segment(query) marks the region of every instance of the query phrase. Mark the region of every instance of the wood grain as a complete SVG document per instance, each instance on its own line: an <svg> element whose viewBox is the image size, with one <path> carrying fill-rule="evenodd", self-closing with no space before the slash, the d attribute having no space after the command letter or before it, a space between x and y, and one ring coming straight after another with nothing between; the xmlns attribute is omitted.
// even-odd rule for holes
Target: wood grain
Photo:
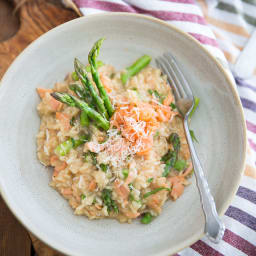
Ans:
<svg viewBox="0 0 256 256"><path fill-rule="evenodd" d="M22 256L30 256L31 250L31 241L26 231L22 226L15 218L9 210L3 201L1 197L0 198L0 251L0 255L3 256L15 256L19 255ZM16 253L19 252L18 254Z"/></svg>
<svg viewBox="0 0 256 256"><path fill-rule="evenodd" d="M15 34L18 30L20 26L19 14L18 10L17 12L14 12L14 4L11 2L4 0L0 0L0 42L4 41L15 35ZM6 21L8 21L8 25L6 25Z"/></svg>
<svg viewBox="0 0 256 256"><path fill-rule="evenodd" d="M21 51L33 41L41 35L51 29L78 16L75 12L62 6L60 0L16 0L16 14L10 13L10 3L6 0L0 0L0 17L9 17L4 19L0 19L1 32L0 33L5 36L0 37L0 79L12 62ZM15 218L0 197L0 256L31 256L31 241L27 232L23 227ZM31 234L30 234L37 256L58 256L62 255L45 245ZM18 15L20 19L20 27L17 33L15 35L15 26L19 25L19 21L13 21ZM4 39L9 38L9 39L1 43L1 38ZM12 26L10 23L11 19L13 23ZM14 18L10 18L12 14Z"/></svg>
<svg viewBox="0 0 256 256"><path fill-rule="evenodd" d="M68 9L64 9L64 7L60 5L60 1L48 0L30 0L20 7L20 14L21 26L19 30L15 36L4 42L0 44L0 76L1 78L8 67L19 53L27 46L33 41L41 35L51 29L61 24L79 16L74 12Z"/></svg>

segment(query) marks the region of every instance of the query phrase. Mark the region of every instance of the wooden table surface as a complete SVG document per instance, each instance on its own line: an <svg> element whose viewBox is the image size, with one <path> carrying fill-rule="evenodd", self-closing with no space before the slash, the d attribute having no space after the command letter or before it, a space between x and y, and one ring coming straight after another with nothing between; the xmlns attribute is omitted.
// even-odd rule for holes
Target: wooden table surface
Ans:
<svg viewBox="0 0 256 256"><path fill-rule="evenodd" d="M77 13L71 9L67 9L61 4L61 0L17 0L12 2L9 0L0 0L0 79L17 55L34 40L44 33L58 25L78 17ZM49 248L27 231L16 219L10 211L0 196L0 256L33 256L35 251L37 256L56 256L61 254Z"/></svg>

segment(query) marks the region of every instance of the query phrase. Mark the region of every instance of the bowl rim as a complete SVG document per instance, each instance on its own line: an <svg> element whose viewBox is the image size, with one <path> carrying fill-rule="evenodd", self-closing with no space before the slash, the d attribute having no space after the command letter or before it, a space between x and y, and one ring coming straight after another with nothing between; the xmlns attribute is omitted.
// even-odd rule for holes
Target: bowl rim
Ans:
<svg viewBox="0 0 256 256"><path fill-rule="evenodd" d="M31 43L18 55L8 68L0 81L0 99L7 87L9 86L4 86L4 83L16 62L17 62L29 51L31 47L39 43L40 41L46 39L51 34L65 26L70 26L73 24L79 23L85 19L102 18L110 16L122 16L133 17L137 19L143 19L149 22L155 23L170 29L181 35L195 44L215 63L220 72L223 73L227 83L230 88L237 106L240 112L242 124L243 140L243 145L241 145L243 149L243 154L241 157L242 166L238 177L233 187L230 191L230 196L227 198L218 212L222 217L233 199L240 184L243 172L244 172L246 161L247 136L244 112L242 106L237 90L236 90L234 81L219 61L197 40L189 34L183 31L175 26L157 18L156 18L142 14L119 12L107 12L105 13L91 14L87 16L79 17L64 23L46 32ZM0 183L0 193L4 201L14 216L23 226L28 231L41 241L51 248L61 253L68 255L75 255L80 256L80 254L75 254L67 247L60 246L60 244L54 244L54 241L50 241L47 236L35 227L32 227L29 221L25 221L24 217L20 217L16 211L15 206L8 197ZM201 232L201 234L192 237L182 242L174 248L173 247L155 254L155 256L161 256L174 254L188 247L203 237L206 233Z"/></svg>

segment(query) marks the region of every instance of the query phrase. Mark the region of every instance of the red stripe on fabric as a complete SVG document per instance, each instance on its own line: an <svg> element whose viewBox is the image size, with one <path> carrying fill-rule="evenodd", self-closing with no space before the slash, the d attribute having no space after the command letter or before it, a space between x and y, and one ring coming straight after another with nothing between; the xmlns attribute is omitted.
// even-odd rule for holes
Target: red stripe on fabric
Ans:
<svg viewBox="0 0 256 256"><path fill-rule="evenodd" d="M198 241L194 244L191 246L190 247L194 250L196 251L203 256L224 256L224 255L220 253L202 241L200 240Z"/></svg>
<svg viewBox="0 0 256 256"><path fill-rule="evenodd" d="M160 0L163 1L168 2L172 2L186 4L195 4L195 1L193 0Z"/></svg>
<svg viewBox="0 0 256 256"><path fill-rule="evenodd" d="M206 23L203 17L199 15L194 14L177 12L169 11L164 11L148 10L136 7L137 6L128 6L116 3L108 2L104 1L84 0L75 0L75 3L80 7L87 7L94 8L107 11L120 12L134 12L142 14L149 14L157 18L167 21L184 21L196 23L206 25Z"/></svg>
<svg viewBox="0 0 256 256"><path fill-rule="evenodd" d="M256 144L250 139L248 139L250 145L253 150L256 151Z"/></svg>
<svg viewBox="0 0 256 256"><path fill-rule="evenodd" d="M255 256L256 254L256 247L252 244L247 241L234 233L231 231L227 229L226 230L224 234L223 239L223 240L239 250L245 253L246 255L251 256Z"/></svg>
<svg viewBox="0 0 256 256"><path fill-rule="evenodd" d="M248 130L254 133L256 133L256 125L246 120L246 125Z"/></svg>
<svg viewBox="0 0 256 256"><path fill-rule="evenodd" d="M107 11L118 12L130 12L134 13L136 12L131 6L108 2L103 1L85 0L74 0L74 1L79 8L86 8L86 7L98 9Z"/></svg>
<svg viewBox="0 0 256 256"><path fill-rule="evenodd" d="M120 12L129 12L145 14L149 14L157 18L167 21L175 20L176 21L183 21L197 23L202 24L206 24L204 18L201 16L193 14L182 13L178 12L166 11L159 11L147 10L143 9L133 6L128 6L116 3L114 3L103 1L81 0L75 0L76 4L80 7L85 7L94 8L107 11ZM209 45L213 46L218 47L216 40L200 34L194 33L190 33L190 34L203 44Z"/></svg>
<svg viewBox="0 0 256 256"><path fill-rule="evenodd" d="M194 33L188 33L191 35L195 38L200 42L203 44L210 45L216 47L218 47L218 44L216 40L200 34Z"/></svg>

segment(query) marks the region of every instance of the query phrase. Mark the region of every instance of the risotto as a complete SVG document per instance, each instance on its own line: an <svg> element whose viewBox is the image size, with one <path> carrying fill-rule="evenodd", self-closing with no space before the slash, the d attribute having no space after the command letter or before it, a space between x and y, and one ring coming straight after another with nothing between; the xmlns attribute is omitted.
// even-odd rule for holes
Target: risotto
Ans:
<svg viewBox="0 0 256 256"><path fill-rule="evenodd" d="M53 89L37 88L41 101L37 108L41 121L40 129L37 138L37 157L43 165L53 167L52 177L50 185L66 198L76 215L86 215L89 219L114 218L122 222L129 222L141 216L141 222L146 224L161 213L163 204L169 199L174 201L182 195L193 169L184 131L182 118L177 110L171 89L160 70L149 66L150 57L146 55L137 60L133 65L121 72L116 71L113 66L105 64L96 60L102 40L97 41L89 54L89 64L85 66L75 58L75 72L66 76L64 82L56 83Z"/></svg>

